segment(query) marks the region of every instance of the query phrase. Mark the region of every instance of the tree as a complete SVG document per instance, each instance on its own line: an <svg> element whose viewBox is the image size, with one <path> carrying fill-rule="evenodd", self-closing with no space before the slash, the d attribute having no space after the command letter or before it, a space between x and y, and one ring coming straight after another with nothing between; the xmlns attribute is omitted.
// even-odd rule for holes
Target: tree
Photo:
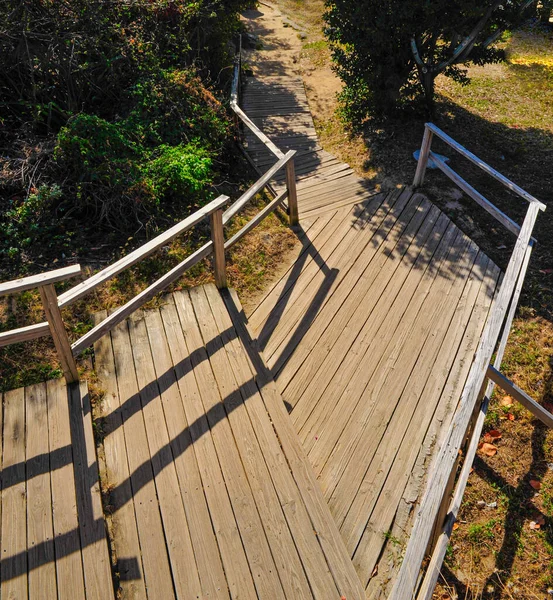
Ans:
<svg viewBox="0 0 553 600"><path fill-rule="evenodd" d="M491 1L469 0L331 0L326 0L325 31L331 45L336 71L345 84L341 97L346 116L352 121L358 123L368 116L383 117L423 98L429 113L433 112L434 84L437 76L442 73L464 83L468 81L465 67L469 62L481 65L504 60L504 52L495 46L504 31L517 25L526 17L535 0L497 0Z"/></svg>

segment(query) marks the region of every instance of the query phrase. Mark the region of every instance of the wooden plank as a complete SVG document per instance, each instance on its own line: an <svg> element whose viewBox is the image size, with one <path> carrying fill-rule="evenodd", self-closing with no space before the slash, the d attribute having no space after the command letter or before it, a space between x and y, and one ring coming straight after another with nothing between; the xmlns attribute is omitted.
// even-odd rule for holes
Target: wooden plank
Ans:
<svg viewBox="0 0 553 600"><path fill-rule="evenodd" d="M241 498L240 504L233 503L236 518L242 537L258 595L264 598L281 598L285 597L271 550L263 519L255 499L256 476L247 471L240 454L239 445L249 442L251 445L247 452L255 453L253 445L255 440L239 439L233 434L229 413L243 414L243 406L234 381L228 377L223 380L224 374L224 349L218 336L213 337L213 315L205 310L205 306L202 302L202 294L205 303L205 296L201 288L192 288L189 292L196 316L200 333L207 351L212 371L211 378L216 387L201 390L203 403L208 414L208 418L231 499Z"/></svg>
<svg viewBox="0 0 553 600"><path fill-rule="evenodd" d="M317 475L325 466L331 453L340 451L326 468L326 477L331 479L333 470L340 467L340 455L347 455L351 443L347 439L336 449L336 445L346 424L349 420L354 408L346 392L351 389L350 382L359 381L360 377L370 377L387 349L384 340L390 340L399 326L404 332L409 323L403 319L404 312L410 307L412 312L416 313L434 282L437 272L428 268L431 256L426 261L422 258L412 266L406 279L399 281L397 286L392 286L379 300L377 307L356 338L349 351L357 360L343 361L329 383L323 389L311 390L316 385L323 384L318 375L309 387L309 393L314 394L313 398L320 398L319 402L320 406L328 406L330 398L334 398L329 412L321 414L318 410L317 420L324 419L318 427L317 442L307 451ZM451 248L451 241L457 236L457 231L448 227L433 255L437 265L446 259ZM368 357L361 368L361 362L364 356ZM358 391L355 398L359 398Z"/></svg>
<svg viewBox="0 0 553 600"><path fill-rule="evenodd" d="M120 412L124 425L124 430L132 492L135 508L137 527L140 543L146 589L149 600L168 600L175 598L167 549L163 532L163 528L154 481L154 477L136 375L127 324L122 322L111 333L119 398L121 405Z"/></svg>
<svg viewBox="0 0 553 600"><path fill-rule="evenodd" d="M399 396L394 391L389 380L384 388L386 397L392 403L398 398L396 407L392 413L388 412L387 403L380 402L383 409L375 411L371 419L378 423L384 421L379 439L376 431L374 450L367 450L366 471L355 497L343 521L342 533L345 537L348 548L356 548L354 560L359 572L364 574L364 581L368 582L379 555L375 547L379 534L384 542L382 533L389 530L405 484L417 455L421 440L440 397L440 385L430 388L433 374L439 374L444 380L456 351L455 342L459 343L472 314L475 303L481 288L488 262L488 258L480 252L467 281L459 277L445 302L439 302L433 317L428 316L435 324L429 330L423 347ZM405 363L405 358L398 357L396 364ZM336 487L335 495L340 495L340 489ZM407 343L404 354L409 352ZM353 455L351 465L357 459ZM363 451L361 446L356 457ZM456 293L455 287L461 294Z"/></svg>
<svg viewBox="0 0 553 600"><path fill-rule="evenodd" d="M341 595L353 598L364 598L364 592L343 544L343 541L328 510L308 461L299 444L283 402L261 353L257 349L241 317L242 309L236 302L236 296L225 294L224 299L239 337L248 350L252 373L262 394L266 409L270 416L279 437L280 443L316 532Z"/></svg>
<svg viewBox="0 0 553 600"><path fill-rule="evenodd" d="M104 335L120 323L163 290L181 277L184 272L196 264L212 252L213 243L209 241L187 258L180 263L170 271L125 304L111 313L106 319L94 327L71 346L73 355L76 356L93 344Z"/></svg>
<svg viewBox="0 0 553 600"><path fill-rule="evenodd" d="M129 334L140 397L159 504L175 589L177 597L188 598L201 597L201 587L188 526L171 449L171 441L167 430L166 421L169 415L165 415L159 391L146 324L143 313L135 313L129 321Z"/></svg>
<svg viewBox="0 0 553 600"><path fill-rule="evenodd" d="M197 313L202 315L201 328L204 339L213 339L213 352L209 354L219 388L226 391L235 390L227 395L223 403L252 491L284 592L285 598L312 597L306 576L277 493L278 485L273 481L274 477L289 489L292 481L291 475L284 461L272 461L273 468L270 473L266 460L271 462L270 456L263 451L261 435L263 430L277 440L268 415L259 396L259 392L251 375L247 361L240 350L234 329L219 293L208 286L209 300L206 296L206 287L198 288L192 299ZM308 517L305 513L307 529L303 527L303 534L311 535L315 544L310 546L311 550L319 553L312 558L317 567L319 581L315 587L320 594L338 593L315 537ZM226 313L227 319L218 327L217 323ZM279 454L278 443L270 447ZM257 427L251 422L252 414L257 418L254 422ZM296 492L295 499L300 500Z"/></svg>
<svg viewBox="0 0 553 600"><path fill-rule="evenodd" d="M424 245L436 224L439 214L439 210L417 210L418 205L414 204L415 216L421 216L413 221L399 220L390 228L390 233L384 241L384 249L374 248L379 251L373 262L370 256L372 250L363 255L362 260L354 266L352 274L343 289L339 288L334 296L302 340L302 345L295 351L293 364L288 364L279 377L279 383L286 392L286 398L294 404L308 385L320 364L320 358L312 350L319 346L325 348L329 362L331 354L338 367L340 359L335 352L339 351L345 353L353 341L351 332L355 323L359 331L369 317L378 300L379 296L395 275L400 265L414 263L417 255L412 246ZM306 422L305 401L299 406L295 406L293 419L299 430ZM440 224L445 232L446 222ZM335 346L339 339L339 345Z"/></svg>
<svg viewBox="0 0 553 600"><path fill-rule="evenodd" d="M351 222L351 215L347 215L341 221L329 229L329 238L312 253L313 260L309 261L298 273L299 279L287 281L276 306L272 306L268 303L264 306L260 306L250 319L252 329L258 333L258 341L261 347L267 346L269 354L301 317L302 312L311 301L314 294L326 280L328 285L329 277L338 275L337 271L331 272L330 262L337 269L339 260L349 248L350 243L357 243L357 247L370 243L370 239L362 238ZM384 198L378 196L370 200L363 208L361 215L354 220L361 228L377 227L394 204L397 196L392 195ZM275 328L290 311L290 315L286 320L286 331ZM314 291L306 295L304 292L308 286Z"/></svg>
<svg viewBox="0 0 553 600"><path fill-rule="evenodd" d="M489 365L487 371L487 376L506 392L519 402L537 418L544 424L553 429L553 415L512 382L497 369L493 365Z"/></svg>
<svg viewBox="0 0 553 600"><path fill-rule="evenodd" d="M105 461L105 472L102 479L110 490L109 502L114 511L105 517L111 521L111 537L117 561L114 567L119 574L119 583L122 600L143 600L147 598L141 551L133 498L125 437L125 431L121 411L121 403L118 390L111 336L103 336L94 346L96 372L104 392L102 400L102 417L104 424L104 438L103 442ZM97 323L108 315L105 311L94 316Z"/></svg>
<svg viewBox="0 0 553 600"><path fill-rule="evenodd" d="M201 399L199 386L205 380L204 373L208 373L207 356L201 351L194 351L193 346L189 348L185 336L195 338L193 321L195 317L189 298L180 298L181 293L174 293L176 305L167 304L162 307L161 312L180 394L197 463L225 574L229 590L232 598L257 598L253 581L221 468L205 411ZM180 306L179 314L176 310Z"/></svg>
<svg viewBox="0 0 553 600"><path fill-rule="evenodd" d="M424 126L430 130L459 153L473 163L497 180L513 192L522 197L531 203L537 203L540 210L544 211L546 206L524 190L501 174L461 145L432 123L428 123Z"/></svg>
<svg viewBox="0 0 553 600"><path fill-rule="evenodd" d="M516 284L517 278L524 260L525 251L529 243L536 218L540 207L537 202L530 205L503 281L501 289L493 308L469 374L466 387L463 392L459 409L451 425L447 440L439 452L435 469L429 476L427 487L418 511L409 545L406 550L403 564L392 591L392 598L399 600L412 593L433 527L435 515L439 509L451 470L455 462L473 412L478 393L482 387L486 369L492 354Z"/></svg>
<svg viewBox="0 0 553 600"><path fill-rule="evenodd" d="M103 600L114 596L110 564L102 506L98 468L93 437L91 408L86 381L68 387L71 434L77 499L77 505L87 600Z"/></svg>
<svg viewBox="0 0 553 600"><path fill-rule="evenodd" d="M52 285L53 283L65 280L75 276L81 273L81 268L78 264L51 271L2 283L0 283L0 296L15 294L28 290L35 289L45 285Z"/></svg>
<svg viewBox="0 0 553 600"><path fill-rule="evenodd" d="M520 230L520 226L514 221L499 209L452 169L438 156L430 151L430 156L441 171L457 184L458 187L465 192L468 196L474 200L513 234L518 237Z"/></svg>
<svg viewBox="0 0 553 600"><path fill-rule="evenodd" d="M348 229L343 236L336 236L337 247L329 258L321 254L327 265L327 269L322 269L313 261L303 274L302 281L294 289L290 297L289 308L279 315L286 318L276 330L278 312L270 316L258 341L264 345L270 368L274 368L277 362L282 366L296 345L289 342L292 336L299 337L302 333L297 324L302 322L303 328L307 326L306 314L311 322L330 299L335 290L347 276L360 255L368 248L372 251L369 257L373 257L380 244L387 236L390 228L409 203L411 198L410 192L402 193L398 190L393 193L379 206L379 200L369 203L352 227L351 216L347 223ZM326 297L318 299L313 293L319 294L326 290ZM313 291L309 294L300 294L308 286ZM360 235L359 230L366 231L366 235ZM313 299L320 305L314 307ZM309 280L308 275L313 275Z"/></svg>
<svg viewBox="0 0 553 600"><path fill-rule="evenodd" d="M72 383L79 380L79 376L76 364L71 349L69 340L58 304L57 295L52 283L39 287L44 310L49 326L50 330L62 368L67 383Z"/></svg>
<svg viewBox="0 0 553 600"><path fill-rule="evenodd" d="M432 327L442 311L447 315L448 296L452 296L455 300L449 310L453 311L457 303L456 296L465 283L464 277L460 277L461 269L471 269L477 254L476 245L463 244L455 255L457 272L452 272L450 276L442 274L436 278L427 298L415 298L403 316L402 321L389 341L376 369L371 355L367 354L369 360L361 361L351 382L343 393L349 396L349 405L352 409L351 417L341 432L342 439L348 439L345 443L337 442L328 461L321 470L321 481L326 497L330 497L330 505L338 524L342 523L361 482L366 466L366 458L373 456L383 435L390 416L412 370L416 365L427 337L432 335ZM436 348L422 359L427 358L430 365L425 364L422 373L431 368ZM444 322L436 333L436 338L440 341L446 329ZM377 402L383 394L390 400L386 402ZM368 368L374 369L372 373L366 374ZM368 427L372 435L366 436Z"/></svg>
<svg viewBox="0 0 553 600"><path fill-rule="evenodd" d="M4 393L4 402L2 473L2 534L0 542L1 551L0 574L0 594L2 598L28 598L27 529L26 498L25 441L25 408L24 387Z"/></svg>
<svg viewBox="0 0 553 600"><path fill-rule="evenodd" d="M412 198L410 192L405 192L378 226L378 219L369 235L357 236L361 239L350 242L344 239L344 246L352 254L346 253L346 266L336 265L340 272L335 282L336 289L321 302L318 312L306 327L296 326L276 347L277 335L273 336L274 348L273 355L279 357L270 364L276 374L287 364L291 351L294 351L294 360L287 370L287 374L281 382L279 373L279 383L283 389L294 373L301 365L306 356L304 352L298 352L292 339L302 339L302 349L317 349L317 339L332 322L338 312L343 315L350 303L347 302L358 282L362 279L362 285L369 285L379 271L381 261L386 259L385 251L381 250L382 245L391 252L405 228L414 235L423 221L430 207L428 200L420 205L422 197ZM360 241L364 246L359 250ZM271 352L269 344L267 350ZM309 337L310 341L305 340Z"/></svg>
<svg viewBox="0 0 553 600"><path fill-rule="evenodd" d="M160 311L147 311L145 317L155 370L163 406L176 471L178 477L180 493L186 514L195 559L202 588L202 597L217 598L230 598L219 551L211 520L190 432L176 378L166 333ZM161 312L166 314L169 308L173 319L178 323L178 317L171 297L171 303L161 306Z"/></svg>
<svg viewBox="0 0 553 600"><path fill-rule="evenodd" d="M224 244L225 251L229 249L238 241L262 222L266 217L277 209L281 205L288 196L288 191L285 191L279 194L270 202L253 218L228 240Z"/></svg>
<svg viewBox="0 0 553 600"><path fill-rule="evenodd" d="M179 235L185 232L208 217L211 213L224 207L229 202L229 197L222 195L158 236L91 277L59 296L58 300L60 308L67 306L126 269L147 257Z"/></svg>
<svg viewBox="0 0 553 600"><path fill-rule="evenodd" d="M49 444L50 448L50 473L52 496L54 541L56 560L56 569L59 600L85 599L85 589L77 506L69 412L68 391L62 380L52 380L47 383Z"/></svg>
<svg viewBox="0 0 553 600"><path fill-rule="evenodd" d="M288 194L288 208L290 224L292 226L297 225L299 220L298 209L298 202L296 184L296 180L295 169L293 160L292 160L286 164L286 183Z"/></svg>
<svg viewBox="0 0 553 600"><path fill-rule="evenodd" d="M15 329L0 333L0 347L6 346L12 344L27 341L45 336L50 335L50 328L47 321L37 324Z"/></svg>
<svg viewBox="0 0 553 600"><path fill-rule="evenodd" d="M51 491L48 428L48 417L46 384L38 384L25 389L26 427L26 438L27 518L27 544L29 579L28 584L29 600L57 600L57 591L54 544L52 495Z"/></svg>

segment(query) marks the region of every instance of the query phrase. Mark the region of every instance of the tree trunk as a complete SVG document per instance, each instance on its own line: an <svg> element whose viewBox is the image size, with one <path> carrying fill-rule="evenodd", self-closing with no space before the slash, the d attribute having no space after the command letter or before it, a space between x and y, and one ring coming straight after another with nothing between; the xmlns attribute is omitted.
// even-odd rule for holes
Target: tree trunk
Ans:
<svg viewBox="0 0 553 600"><path fill-rule="evenodd" d="M423 86L424 90L425 100L427 110L430 118L433 119L435 114L435 105L434 101L435 85L435 76L433 72L429 69L424 72L419 68L419 77Z"/></svg>

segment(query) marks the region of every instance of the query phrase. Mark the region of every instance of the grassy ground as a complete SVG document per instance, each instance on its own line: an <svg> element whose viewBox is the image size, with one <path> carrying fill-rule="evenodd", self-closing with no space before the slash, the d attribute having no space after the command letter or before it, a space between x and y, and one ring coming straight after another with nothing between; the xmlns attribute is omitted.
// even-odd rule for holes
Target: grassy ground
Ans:
<svg viewBox="0 0 553 600"><path fill-rule="evenodd" d="M502 368L506 375L553 412L553 33L532 26L507 37L503 42L509 57L505 64L470 68L471 84L465 87L442 77L437 83L437 123L454 138L551 207L539 216L535 232L538 242ZM494 394L482 441L494 445L489 457L483 449L478 453L440 582L435 598L544 598L553 596L553 433L532 418L526 410L501 393ZM412 181L415 165L412 155L422 139L424 120L397 122L352 137L335 115L335 98L320 98L325 93L316 82L329 74L330 53L321 31L323 3L318 1L279 0L279 5L309 32L303 47L302 64L322 146L351 164L358 172L383 188ZM441 173L428 172L424 191L504 267L512 249L512 236L454 188ZM451 166L518 222L522 221L527 202L508 194L487 176L438 143L434 149L451 157Z"/></svg>

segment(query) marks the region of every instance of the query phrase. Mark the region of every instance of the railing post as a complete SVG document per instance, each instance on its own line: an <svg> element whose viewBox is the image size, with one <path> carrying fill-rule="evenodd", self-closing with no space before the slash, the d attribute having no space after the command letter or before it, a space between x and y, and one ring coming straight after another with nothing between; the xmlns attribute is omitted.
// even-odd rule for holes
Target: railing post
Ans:
<svg viewBox="0 0 553 600"><path fill-rule="evenodd" d="M51 334L57 351L64 375L67 383L72 383L78 381L79 377L77 368L68 337L64 325L60 309L58 305L58 298L53 284L48 284L39 288L45 313L50 329Z"/></svg>
<svg viewBox="0 0 553 600"><path fill-rule="evenodd" d="M297 198L296 179L295 172L294 159L292 158L286 163L286 178L288 197L288 208L290 224L292 226L298 225L299 220Z"/></svg>
<svg viewBox="0 0 553 600"><path fill-rule="evenodd" d="M211 234L213 245L214 269L215 285L220 289L227 287L224 240L223 219L223 209L218 209L211 214L210 217Z"/></svg>
<svg viewBox="0 0 553 600"><path fill-rule="evenodd" d="M425 125L425 130L422 143L419 157L416 172L413 183L413 187L420 187L423 183L428 161L433 135L432 131L427 127Z"/></svg>

